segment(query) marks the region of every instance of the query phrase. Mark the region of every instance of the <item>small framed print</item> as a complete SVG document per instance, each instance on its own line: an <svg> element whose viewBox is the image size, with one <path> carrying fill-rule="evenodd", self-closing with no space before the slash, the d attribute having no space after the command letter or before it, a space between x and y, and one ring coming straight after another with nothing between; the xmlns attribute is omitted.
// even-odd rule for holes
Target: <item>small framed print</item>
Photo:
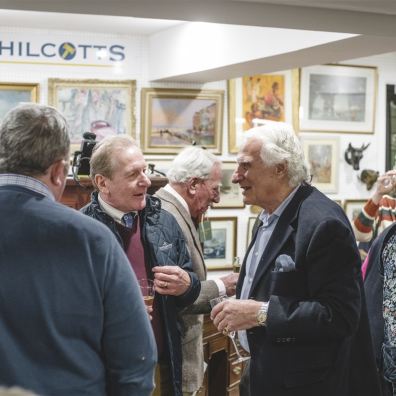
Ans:
<svg viewBox="0 0 396 396"><path fill-rule="evenodd" d="M212 206L215 208L244 208L245 204L244 205L242 191L239 185L232 183L232 176L236 168L236 162L222 162L222 175L220 191L220 202Z"/></svg>
<svg viewBox="0 0 396 396"><path fill-rule="evenodd" d="M339 141L338 137L330 138L308 138L304 137L302 140L302 144L306 160L307 160L312 178L312 184L324 193L338 193L338 177Z"/></svg>
<svg viewBox="0 0 396 396"><path fill-rule="evenodd" d="M231 269L233 264L233 260L236 255L237 227L237 217L212 217L208 218L211 228L211 238L204 241L203 249L205 262L208 270L221 269Z"/></svg>
<svg viewBox="0 0 396 396"><path fill-rule="evenodd" d="M374 127L377 69L372 67L367 67L344 65L321 65L301 68L300 93L300 107L299 112L300 130L317 132L321 131L355 133L373 133Z"/></svg>

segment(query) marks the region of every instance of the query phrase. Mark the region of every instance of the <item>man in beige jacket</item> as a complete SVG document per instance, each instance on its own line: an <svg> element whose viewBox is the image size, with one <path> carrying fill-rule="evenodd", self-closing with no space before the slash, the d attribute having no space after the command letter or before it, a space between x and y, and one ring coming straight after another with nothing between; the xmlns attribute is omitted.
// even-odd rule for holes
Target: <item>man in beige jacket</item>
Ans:
<svg viewBox="0 0 396 396"><path fill-rule="evenodd" d="M165 187L157 191L156 196L162 200L162 208L171 213L176 219L183 232L191 258L194 270L201 282L201 292L194 304L183 311L180 318L182 329L182 351L183 355L182 372L182 387L184 396L191 396L196 394L203 382L204 371L203 348L202 344L203 314L209 313L211 309L209 301L213 298L223 295L234 295L238 274L231 273L221 278L214 280L206 280L207 273L202 248L197 230L197 226L210 205L219 202L219 191L221 179L221 161L210 152L199 147L191 146L180 152L175 158L170 169L167 174L169 182Z"/></svg>

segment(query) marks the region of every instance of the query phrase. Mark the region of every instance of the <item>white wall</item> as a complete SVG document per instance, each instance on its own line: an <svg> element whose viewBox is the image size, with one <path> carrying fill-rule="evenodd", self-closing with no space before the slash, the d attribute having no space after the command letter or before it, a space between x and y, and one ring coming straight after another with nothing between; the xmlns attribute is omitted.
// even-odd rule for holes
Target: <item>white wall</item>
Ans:
<svg viewBox="0 0 396 396"><path fill-rule="evenodd" d="M47 103L48 78L95 79L132 79L137 81L136 112L136 139L140 139L140 91L142 87L151 87L220 89L225 91L224 116L223 122L224 128L221 159L226 160L233 160L235 156L228 153L228 139L227 84L225 80L206 84L182 83L173 83L151 84L147 81L148 71L148 63L147 38L140 36L116 35L80 32L72 32L0 28L0 33L14 33L25 35L27 39L36 35L52 37L65 37L65 41L81 40L85 41L112 40L122 40L127 46L127 61L124 68L118 74L112 68L78 67L51 65L12 64L0 62L0 82L35 82L40 84L40 103ZM370 147L364 152L364 156L361 162L361 169L368 168L377 170L381 172L385 170L385 84L396 84L396 53L353 60L344 63L359 65L376 66L378 70L378 79L376 103L375 132L371 134L353 134L301 133L301 136L340 136L338 193L329 195L333 199L366 199L370 195L365 186L357 178L357 171L353 171L350 165L346 164L343 153L349 142L357 146L370 142ZM247 228L248 217L254 216L248 206L243 209L219 209L209 210L208 216L219 217L238 216L238 230L237 255L243 257L246 248ZM168 159L172 156L151 156L147 159L160 158ZM210 277L216 276L219 272L211 272Z"/></svg>

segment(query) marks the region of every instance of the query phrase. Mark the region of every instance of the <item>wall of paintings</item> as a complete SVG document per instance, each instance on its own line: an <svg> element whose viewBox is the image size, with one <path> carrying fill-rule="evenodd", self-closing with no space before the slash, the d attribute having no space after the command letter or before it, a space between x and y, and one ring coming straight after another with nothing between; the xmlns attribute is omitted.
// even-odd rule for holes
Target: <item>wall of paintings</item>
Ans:
<svg viewBox="0 0 396 396"><path fill-rule="evenodd" d="M396 53L346 61L339 65L321 65L295 70L277 71L271 74L244 76L230 80L203 84L187 83L152 83L147 80L147 43L144 37L80 32L51 31L51 37L72 42L87 42L102 41L123 43L125 60L114 67L82 63L71 67L64 63L14 63L0 62L0 118L14 103L33 101L57 106L70 116L73 123L73 144L77 147L81 134L87 129L94 130L100 136L115 133L130 133L140 142L148 163L154 163L157 169L165 171L174 155L185 145L195 141L216 153L223 161L225 170L222 183L222 202L208 212L208 216L213 223L213 238L206 244L206 252L212 276L230 268L234 255L243 257L256 214L252 208L243 205L240 193L230 181L238 143L245 130L254 125L259 125L262 119L282 120L292 123L300 137L313 171L313 183L331 198L344 206L350 218L371 194L359 179L362 169L371 169L381 173L385 172L386 132L386 85L396 84ZM344 159L344 152L350 142L355 148L370 143L360 163L360 171L354 170ZM15 34L31 38L49 35L47 30L0 28L0 33ZM91 117L86 125L87 113ZM178 117L169 117L176 112Z"/></svg>

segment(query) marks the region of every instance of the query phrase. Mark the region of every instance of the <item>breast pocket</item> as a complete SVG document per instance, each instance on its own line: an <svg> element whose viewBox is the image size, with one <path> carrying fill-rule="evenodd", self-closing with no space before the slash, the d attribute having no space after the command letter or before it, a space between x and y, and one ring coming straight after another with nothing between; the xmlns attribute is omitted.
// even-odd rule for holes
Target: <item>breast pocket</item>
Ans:
<svg viewBox="0 0 396 396"><path fill-rule="evenodd" d="M270 285L271 295L287 297L301 298L307 295L306 278L305 273L300 271L278 272L272 271L270 277Z"/></svg>

